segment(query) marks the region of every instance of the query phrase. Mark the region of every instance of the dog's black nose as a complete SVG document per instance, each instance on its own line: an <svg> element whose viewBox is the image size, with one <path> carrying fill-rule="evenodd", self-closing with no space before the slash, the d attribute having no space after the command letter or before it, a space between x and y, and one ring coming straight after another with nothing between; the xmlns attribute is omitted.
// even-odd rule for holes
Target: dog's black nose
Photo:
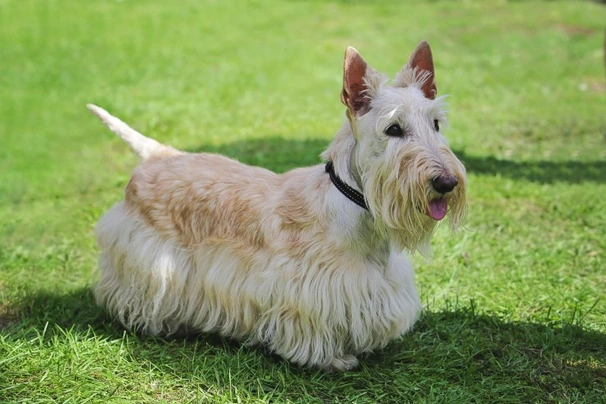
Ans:
<svg viewBox="0 0 606 404"><path fill-rule="evenodd" d="M452 191L458 184L458 180L456 176L452 175L440 175L432 180L432 185L435 191L441 194L444 194Z"/></svg>

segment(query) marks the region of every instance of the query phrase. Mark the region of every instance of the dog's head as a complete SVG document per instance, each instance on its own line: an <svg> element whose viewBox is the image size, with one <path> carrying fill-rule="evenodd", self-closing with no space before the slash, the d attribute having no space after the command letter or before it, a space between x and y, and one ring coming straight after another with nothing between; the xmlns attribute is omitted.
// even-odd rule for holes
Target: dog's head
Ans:
<svg viewBox="0 0 606 404"><path fill-rule="evenodd" d="M353 47L348 48L345 55L343 87L340 99L346 107L352 142L349 168L363 190L369 208L380 228L384 229L401 248L424 250L428 246L428 242L437 222L448 215L454 230L464 219L466 178L465 168L450 149L447 142L440 132L440 127L446 125L445 104L442 97L438 97L432 54L428 43L424 41L419 44L410 57L408 63L397 73L394 81L390 83L387 77L370 67Z"/></svg>

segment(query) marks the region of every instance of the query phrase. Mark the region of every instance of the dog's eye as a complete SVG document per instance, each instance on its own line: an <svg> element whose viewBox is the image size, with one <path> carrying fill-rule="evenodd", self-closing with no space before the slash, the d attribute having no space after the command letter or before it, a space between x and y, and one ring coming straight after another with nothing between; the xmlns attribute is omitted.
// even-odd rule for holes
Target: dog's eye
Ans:
<svg viewBox="0 0 606 404"><path fill-rule="evenodd" d="M435 130L439 132L440 128L439 126L439 122L436 118L436 120L434 120L434 126Z"/></svg>
<svg viewBox="0 0 606 404"><path fill-rule="evenodd" d="M392 124L386 129L384 133L388 136L393 137L401 137L405 134L404 133L400 125L396 124Z"/></svg>

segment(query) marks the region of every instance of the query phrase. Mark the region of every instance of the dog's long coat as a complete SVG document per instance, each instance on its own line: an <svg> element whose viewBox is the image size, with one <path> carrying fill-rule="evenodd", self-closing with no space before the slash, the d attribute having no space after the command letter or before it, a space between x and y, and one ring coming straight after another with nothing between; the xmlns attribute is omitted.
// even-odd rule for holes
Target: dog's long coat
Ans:
<svg viewBox="0 0 606 404"><path fill-rule="evenodd" d="M416 115L427 114L430 124L443 119L431 77L412 56L404 76L409 80L394 97L382 79L350 48L346 61L343 101L348 107L348 119L324 157L333 161L340 177L368 191L369 212L351 202L335 188L323 165L298 169L279 175L261 168L248 166L219 155L184 153L145 137L99 107L88 105L92 112L128 143L141 159L126 188L125 198L102 217L96 229L100 251L100 279L94 290L97 301L128 328L152 335L164 335L184 330L218 333L254 344L260 343L295 363L343 370L357 366L356 354L382 347L411 328L422 308L414 283L412 267L402 248L416 248L428 239L435 223L428 213L449 205L456 220L462 214L464 170L438 134L423 142L440 156L431 158L427 175L407 172L406 162L398 163L400 172L392 179L372 160L380 147L394 158L403 158L405 152L388 151L390 139L366 140L362 136L379 136L365 133L371 119L376 122L384 119L386 104L395 103L393 113L411 132L426 128L408 116L400 116L396 109L418 104ZM445 172L455 173L461 183L453 192L435 192L435 178ZM405 224L414 221L414 229L398 229L397 220ZM415 54L430 49L421 43ZM401 215L393 209L414 211ZM382 180L383 184L373 186L369 182ZM351 81L363 82L364 89Z"/></svg>

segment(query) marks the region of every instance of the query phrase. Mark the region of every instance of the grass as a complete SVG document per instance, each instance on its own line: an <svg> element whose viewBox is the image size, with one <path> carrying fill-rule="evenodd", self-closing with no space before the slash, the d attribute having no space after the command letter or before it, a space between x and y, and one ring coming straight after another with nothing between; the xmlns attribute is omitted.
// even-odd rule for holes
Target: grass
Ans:
<svg viewBox="0 0 606 404"><path fill-rule="evenodd" d="M603 48L605 6L587 1L555 2L417 2L289 1L219 2L139 0L85 2L72 0L33 2L0 0L0 299L0 402L216 402L435 403L603 402L606 392L606 197L606 91ZM418 285L427 309L411 334L363 360L361 370L340 374L300 369L270 355L210 335L188 340L141 339L120 329L94 303L90 292L97 254L92 229L99 216L120 198L136 158L86 111L84 104L91 101L109 109L143 132L182 149L218 152L278 171L315 163L344 117L339 98L342 56L346 45L354 45L376 69L395 74L419 40L428 38L434 50L439 91L450 95L448 139L469 170L469 219L464 232L454 236L441 227L433 240L434 258L428 263L416 256Z"/></svg>

